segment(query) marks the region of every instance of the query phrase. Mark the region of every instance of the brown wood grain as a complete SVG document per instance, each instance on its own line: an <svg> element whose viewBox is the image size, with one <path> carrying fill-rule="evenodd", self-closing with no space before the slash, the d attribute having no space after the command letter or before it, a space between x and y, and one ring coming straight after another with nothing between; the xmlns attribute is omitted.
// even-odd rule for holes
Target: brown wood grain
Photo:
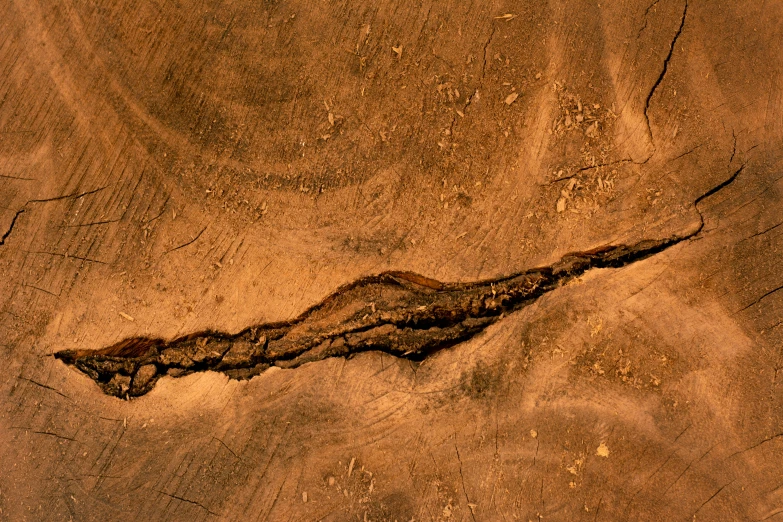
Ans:
<svg viewBox="0 0 783 522"><path fill-rule="evenodd" d="M783 302L782 43L780 2L673 0L605 2L305 1L10 0L0 3L0 421L0 519L5 520L690 520L775 520L783 517L783 361ZM432 292L444 281L470 284L553 264L567 253L691 234L700 234L626 267L594 269L464 341L417 363L376 351L269 370L241 383L215 371L159 380L151 392L129 402L103 394L90 379L52 356L60 350L92 350L137 337L172 339L203 331L238 333L250 325L290 321L345 285L385 272ZM369 303L348 302L344 313L354 314Z"/></svg>

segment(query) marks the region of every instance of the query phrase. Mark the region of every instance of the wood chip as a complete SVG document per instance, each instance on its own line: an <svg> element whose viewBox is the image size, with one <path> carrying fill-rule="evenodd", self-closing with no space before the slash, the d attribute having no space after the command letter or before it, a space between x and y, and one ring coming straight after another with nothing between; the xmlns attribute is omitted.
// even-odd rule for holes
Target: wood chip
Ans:
<svg viewBox="0 0 783 522"><path fill-rule="evenodd" d="M129 315L123 312L119 312L119 315L125 319L132 322L136 320L135 319Z"/></svg>
<svg viewBox="0 0 783 522"><path fill-rule="evenodd" d="M510 105L516 101L519 95L517 92L512 92L512 93L508 95L505 99L505 104Z"/></svg>
<svg viewBox="0 0 783 522"><path fill-rule="evenodd" d="M601 457L608 458L610 452L607 446L604 442L601 442L596 451L596 455Z"/></svg>
<svg viewBox="0 0 783 522"><path fill-rule="evenodd" d="M499 16L496 16L495 19L509 21L515 18L516 18L517 15L509 13L504 14Z"/></svg>
<svg viewBox="0 0 783 522"><path fill-rule="evenodd" d="M348 469L347 476L350 477L352 473L354 467L355 461L355 457L353 457L350 462Z"/></svg>

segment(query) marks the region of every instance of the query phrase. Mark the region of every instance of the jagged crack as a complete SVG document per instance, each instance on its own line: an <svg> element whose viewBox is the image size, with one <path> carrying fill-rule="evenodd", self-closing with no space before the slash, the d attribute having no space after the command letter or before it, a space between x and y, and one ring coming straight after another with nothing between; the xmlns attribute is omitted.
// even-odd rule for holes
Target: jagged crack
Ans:
<svg viewBox="0 0 783 522"><path fill-rule="evenodd" d="M388 272L360 279L341 288L291 321L255 325L236 334L211 331L199 332L169 341L144 337L130 338L100 350L67 350L54 353L55 357L77 368L92 378L105 393L118 397L139 396L148 392L162 375L177 377L200 371L220 371L235 379L248 379L273 366L291 368L332 357L349 357L365 351L377 351L419 362L435 352L469 339L506 315L530 304L543 295L594 268L619 268L649 257L701 233L705 223L698 204L734 182L744 168L744 164L727 179L695 199L694 206L699 216L699 224L692 232L661 239L647 239L631 245L614 245L588 251L568 254L552 265L535 268L502 278L469 283L443 283L412 272Z"/></svg>
<svg viewBox="0 0 783 522"><path fill-rule="evenodd" d="M273 365L291 369L305 363L340 356L345 357L371 350L413 360L422 360L434 352L471 338L507 314L526 306L541 296L594 268L621 267L659 252L687 237L674 236L666 239L643 241L632 246L621 245L567 255L552 265L533 269L503 278L472 283L442 283L411 272L389 272L361 279L340 289L292 321L256 325L235 335L211 331L195 333L170 341L142 337L128 339L99 351L69 350L56 353L56 357L86 373L108 394L120 397L142 395L150 390L161 375L180 376L199 371L216 370L238 379L248 379Z"/></svg>

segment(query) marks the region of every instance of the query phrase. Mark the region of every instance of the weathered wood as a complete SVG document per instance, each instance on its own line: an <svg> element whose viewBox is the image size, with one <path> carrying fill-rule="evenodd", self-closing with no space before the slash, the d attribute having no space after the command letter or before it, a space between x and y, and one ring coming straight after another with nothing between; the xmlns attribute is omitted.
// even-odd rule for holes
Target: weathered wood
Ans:
<svg viewBox="0 0 783 522"><path fill-rule="evenodd" d="M781 3L657 0L589 4L568 0L523 4L508 2L209 1L191 5L143 0L10 0L0 5L0 275L0 520L77 520L772 520L783 518L782 271L783 221ZM287 324L340 288L385 272L407 273L422 295L441 294L440 280L458 289L557 263L565 254L618 245L661 245L653 256L581 272L522 307L511 307L458 344L412 361L380 350L269 369L241 382L213 370L160 379L144 396L125 401L105 394L85 375L52 356L62 350L97 350L130 338L173 339L208 330L236 334L255 324ZM311 334L372 309L374 288L358 286L330 314L309 316ZM397 311L430 304L406 298Z"/></svg>

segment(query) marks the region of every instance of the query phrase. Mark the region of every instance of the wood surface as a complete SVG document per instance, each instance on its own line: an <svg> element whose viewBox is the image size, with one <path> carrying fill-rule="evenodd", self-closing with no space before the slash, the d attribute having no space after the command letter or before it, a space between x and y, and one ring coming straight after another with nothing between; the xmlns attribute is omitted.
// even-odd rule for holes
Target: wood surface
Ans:
<svg viewBox="0 0 783 522"><path fill-rule="evenodd" d="M208 520L446 521L783 520L783 3L778 0L501 1L215 0L8 0L0 3L0 462L0 519L9 521ZM272 367L242 381L212 370L159 378L146 394L126 399L106 394L89 376L54 356L56 352L89 353L135 337L170 340L200 332L239 333L253 325L289 323L340 289L390 271L428 292L492 281L559 263L567 255L666 241L666 248L619 265L591 266L475 332L413 361L389 349L334 354L292 367ZM340 294L340 313L318 318L328 329L375 311L375 296L360 291Z"/></svg>

